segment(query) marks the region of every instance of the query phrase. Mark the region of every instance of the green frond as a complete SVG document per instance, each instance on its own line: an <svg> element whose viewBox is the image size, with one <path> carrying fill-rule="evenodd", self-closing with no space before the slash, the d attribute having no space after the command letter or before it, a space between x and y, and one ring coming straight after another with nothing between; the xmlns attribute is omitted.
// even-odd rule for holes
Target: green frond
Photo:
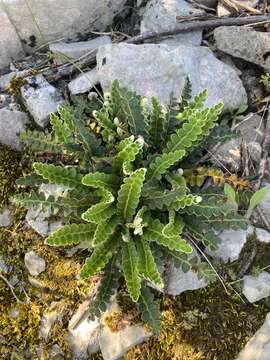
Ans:
<svg viewBox="0 0 270 360"><path fill-rule="evenodd" d="M70 225L66 225L55 231L46 239L46 244L54 246L59 246L72 245L79 244L83 242L88 242L90 247L92 243L94 233L95 229L95 224L72 224Z"/></svg>
<svg viewBox="0 0 270 360"><path fill-rule="evenodd" d="M100 193L102 198L101 199L99 203L91 206L86 212L82 214L82 219L89 222L93 222L97 224L98 224L112 217L111 216L116 212L116 208L111 204L114 202L114 197L110 191L103 189L102 189Z"/></svg>
<svg viewBox="0 0 270 360"><path fill-rule="evenodd" d="M148 324L149 324L154 332L154 334L158 334L161 326L161 315L159 311L158 305L154 300L154 296L150 289L146 286L142 286L141 293L141 294L138 300L138 305L141 315L142 320L143 320Z"/></svg>
<svg viewBox="0 0 270 360"><path fill-rule="evenodd" d="M136 136L144 134L144 118L142 112L141 100L141 96L134 92L130 91L125 88L120 88L118 80L112 83L111 98L111 106L113 110L114 116L118 118L120 122L126 123L129 127L130 133Z"/></svg>
<svg viewBox="0 0 270 360"><path fill-rule="evenodd" d="M118 152L115 157L113 161L113 167L116 171L121 169L122 166L127 163L132 162L134 161L141 150L143 145L141 141L139 141L139 139L135 140L133 135L130 137L125 139L120 142L117 148Z"/></svg>
<svg viewBox="0 0 270 360"><path fill-rule="evenodd" d="M20 135L21 138L27 145L31 147L33 151L46 151L54 153L62 153L62 149L59 143L55 140L51 134L46 134L42 132L34 130L35 131L28 130Z"/></svg>
<svg viewBox="0 0 270 360"><path fill-rule="evenodd" d="M150 165L149 176L151 178L155 178L158 180L160 180L163 174L167 172L169 168L181 160L185 155L185 150L177 150L172 152L164 153L162 155L158 156L152 161Z"/></svg>
<svg viewBox="0 0 270 360"><path fill-rule="evenodd" d="M27 175L23 177L19 178L16 180L16 184L22 186L35 186L40 185L44 183L48 183L48 181L44 179L40 176L35 174L30 174L32 175Z"/></svg>
<svg viewBox="0 0 270 360"><path fill-rule="evenodd" d="M129 220L136 212L137 206L138 206L141 194L141 191L145 177L146 169L142 168L132 173L130 176L125 178L123 183L118 193L117 206L118 212L125 220Z"/></svg>
<svg viewBox="0 0 270 360"><path fill-rule="evenodd" d="M197 206L202 200L201 196L190 194L182 196L180 196L176 197L176 201L173 203L171 207L175 210L178 211L182 209L185 209L186 207Z"/></svg>
<svg viewBox="0 0 270 360"><path fill-rule="evenodd" d="M157 147L160 147L164 139L164 132L165 116L165 112L162 105L161 105L155 97L153 97L152 100L152 110L150 120L150 126L149 133L151 141L152 144Z"/></svg>
<svg viewBox="0 0 270 360"><path fill-rule="evenodd" d="M187 273L193 267L198 264L198 257L196 256L194 256L190 258L187 254L178 252L176 251L172 251L168 249L165 250L167 257L172 260L175 267L177 268L181 268L181 270L185 273Z"/></svg>
<svg viewBox="0 0 270 360"><path fill-rule="evenodd" d="M137 238L139 239L136 239L136 243L138 259L138 266L139 274L144 277L144 278L149 280L159 287L163 287L163 282L162 280L159 272L153 255L149 244L141 238Z"/></svg>
<svg viewBox="0 0 270 360"><path fill-rule="evenodd" d="M122 242L122 266L125 279L127 285L127 289L133 301L137 301L140 295L141 281L139 274L138 265L138 257L136 249L132 240L128 242Z"/></svg>
<svg viewBox="0 0 270 360"><path fill-rule="evenodd" d="M192 251L192 247L184 240L179 237L181 236L165 236L163 233L163 229L165 225L161 223L158 219L152 219L142 237L146 241L151 242L155 242L160 245L164 246L170 249L170 250L174 250L186 253L191 253Z"/></svg>
<svg viewBox="0 0 270 360"><path fill-rule="evenodd" d="M90 318L93 319L96 317L101 317L102 313L106 311L109 304L113 296L116 292L119 286L119 281L121 274L115 264L115 256L110 263L106 265L104 270L104 274L102 278L95 297L94 301L91 305L90 310Z"/></svg>
<svg viewBox="0 0 270 360"><path fill-rule="evenodd" d="M53 113L52 113L50 117L50 122L52 126L54 133L58 143L62 143L63 144L67 143L72 142L73 138L72 137L72 133L69 128L68 128L64 122L57 114Z"/></svg>
<svg viewBox="0 0 270 360"><path fill-rule="evenodd" d="M175 203L176 199L184 195L186 191L186 189L182 187L181 187L170 190L166 190L162 191L158 190L154 190L144 196L144 201L151 210L158 209L162 209L166 207L168 208Z"/></svg>
<svg viewBox="0 0 270 360"><path fill-rule="evenodd" d="M37 174L47 180L51 183L59 185L63 185L68 187L71 188L75 188L79 186L81 186L82 174L79 173L77 168L73 167L68 167L56 166L52 164L38 163L34 163L33 166L34 169Z"/></svg>
<svg viewBox="0 0 270 360"><path fill-rule="evenodd" d="M108 220L108 219L103 222L100 222L97 226L94 235L93 243L94 245L95 246L105 241L116 231L119 220L117 216L113 216L112 218Z"/></svg>
<svg viewBox="0 0 270 360"><path fill-rule="evenodd" d="M92 188L106 189L110 190L116 187L119 183L119 177L113 174L108 174L100 172L93 172L95 173L90 173L86 175L82 178L82 184L84 185L94 187Z"/></svg>
<svg viewBox="0 0 270 360"><path fill-rule="evenodd" d="M115 250L119 244L117 236L114 236L99 244L99 245L94 248L93 252L90 257L87 258L80 272L80 277L83 279L87 278L94 275L102 270L108 263L111 259Z"/></svg>
<svg viewBox="0 0 270 360"><path fill-rule="evenodd" d="M62 206L60 202L55 200L56 199L52 196L45 198L45 197L43 193L38 193L33 191L30 193L22 194L18 194L14 196L11 200L16 205L22 206L28 209L34 208L35 209L39 208L43 211L50 210L54 213L57 213L61 208L62 210Z"/></svg>

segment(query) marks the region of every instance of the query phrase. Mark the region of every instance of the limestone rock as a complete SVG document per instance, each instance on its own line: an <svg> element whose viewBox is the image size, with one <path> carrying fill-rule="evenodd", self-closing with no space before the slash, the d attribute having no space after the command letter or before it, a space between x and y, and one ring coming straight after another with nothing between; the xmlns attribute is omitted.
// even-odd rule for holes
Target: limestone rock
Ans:
<svg viewBox="0 0 270 360"><path fill-rule="evenodd" d="M26 113L19 111L13 111L6 109L8 108L0 109L0 143L12 147L13 149L20 150L22 145L19 135L25 131L25 126L28 121L28 117Z"/></svg>
<svg viewBox="0 0 270 360"><path fill-rule="evenodd" d="M167 103L171 92L178 96L180 96L188 75L192 85L192 94L195 95L207 87L209 93L206 105L212 105L216 103L220 100L224 102L224 110L237 108L247 100L246 94L241 82L234 69L223 63L216 58L208 48L187 46L182 45L172 49L166 45L146 44L142 45L122 44L112 44L100 48L97 55L97 63L100 82L104 91L110 91L111 84L113 80L118 79L121 85L137 92L149 98L153 96L157 97L162 103Z"/></svg>
<svg viewBox="0 0 270 360"><path fill-rule="evenodd" d="M48 219L51 215L50 211L43 212L45 211L41 211L34 209L30 209L27 211L26 218L27 224L34 230L39 234L44 237L48 236L49 230L49 224Z"/></svg>
<svg viewBox="0 0 270 360"><path fill-rule="evenodd" d="M270 39L270 34L266 32L258 32L253 29L249 27L243 27L233 26L229 27L220 27L214 30L214 36L216 43L218 49L222 51L235 57L240 58L247 61L258 65L262 67L268 71L270 71L270 59L269 55Z"/></svg>
<svg viewBox="0 0 270 360"><path fill-rule="evenodd" d="M9 227L12 223L13 222L12 219L10 210L7 208L6 208L0 212L0 227Z"/></svg>
<svg viewBox="0 0 270 360"><path fill-rule="evenodd" d="M69 59L74 60L78 59L83 56L87 54L91 54L95 56L99 47L103 45L110 44L111 40L109 36L104 35L88 41L76 42L69 43L59 42L53 43L49 45L50 50L54 55L56 62L61 64L69 61Z"/></svg>
<svg viewBox="0 0 270 360"><path fill-rule="evenodd" d="M231 230L233 229L224 230L218 234L222 241L217 250L213 251L208 250L207 253L211 256L215 258L222 259L225 263L230 261L231 262L236 261L240 255L241 251L245 244L249 235L251 235L253 231L252 227L250 227L246 230Z"/></svg>
<svg viewBox="0 0 270 360"><path fill-rule="evenodd" d="M52 327L56 321L61 320L64 314L64 307L63 303L59 302L52 302L47 312L43 314L43 316L40 322L40 328L39 332L46 342L48 341L49 334Z"/></svg>
<svg viewBox="0 0 270 360"><path fill-rule="evenodd" d="M255 228L256 234L256 238L261 242L266 243L270 243L270 233L266 230L259 228Z"/></svg>
<svg viewBox="0 0 270 360"><path fill-rule="evenodd" d="M69 89L71 93L73 95L85 93L87 92L96 85L98 84L99 80L99 74L97 70L98 69L93 69L89 71L80 75L73 80L69 83Z"/></svg>
<svg viewBox="0 0 270 360"><path fill-rule="evenodd" d="M184 0L173 0L169 1L159 0L148 0L142 19L141 26L141 33L148 31L160 31L169 30L175 27L177 23L176 16L198 16L204 14L204 11L196 8ZM199 31L189 32L185 34L180 34L157 42L167 44L171 46L177 46L182 44L189 45L200 45L202 40L202 32L200 29Z"/></svg>
<svg viewBox="0 0 270 360"><path fill-rule="evenodd" d="M45 260L38 256L34 251L31 251L26 253L24 259L25 265L27 269L32 276L37 276L44 271L45 271L46 265Z"/></svg>
<svg viewBox="0 0 270 360"><path fill-rule="evenodd" d="M243 293L248 300L249 302L253 303L269 296L270 296L270 274L266 271L262 271L258 277L253 276L249 275L244 276L243 285Z"/></svg>
<svg viewBox="0 0 270 360"><path fill-rule="evenodd" d="M0 22L1 26L0 37L0 69L8 66L11 61L20 57L24 54L20 40L17 34L15 29L10 21L8 15L4 12L2 3L0 5Z"/></svg>
<svg viewBox="0 0 270 360"><path fill-rule="evenodd" d="M56 88L49 84L42 75L38 75L28 79L28 84L23 86L21 89L22 98L28 110L33 117L35 121L39 126L43 128L48 125L49 121L50 114L57 111L57 107L62 104L64 100L61 95Z"/></svg>
<svg viewBox="0 0 270 360"><path fill-rule="evenodd" d="M263 184L268 190L267 194L258 206L259 209L262 213L266 220L269 225L270 223L270 183L267 182ZM255 211L256 213L256 210Z"/></svg>
<svg viewBox="0 0 270 360"><path fill-rule="evenodd" d="M240 353L237 358L236 360L269 360L270 358L270 313L268 313L265 321L263 325L262 326L249 341L244 348Z"/></svg>
<svg viewBox="0 0 270 360"><path fill-rule="evenodd" d="M89 360L89 354L96 353L99 349L99 341L100 325L98 320L91 320L86 317L73 329L69 329L68 336L67 334L66 340L69 344L73 355L73 359L80 360Z"/></svg>
<svg viewBox="0 0 270 360"><path fill-rule="evenodd" d="M197 273L189 269L189 271L185 273L180 269L176 268L173 264L170 264L169 267L166 286L166 293L174 296L179 295L184 292L190 290L195 290L206 287L207 286L207 282L203 279L198 279Z"/></svg>
<svg viewBox="0 0 270 360"><path fill-rule="evenodd" d="M2 0L11 21L14 25L20 38L23 42L24 46L28 51L42 44L60 39L71 39L75 40L80 38L82 34L88 33L92 31L103 31L112 23L114 16L120 12L125 6L126 0L68 0L61 0L53 1L49 0L35 1L30 1L31 11L24 1L18 0ZM1 45L8 47L9 42L14 38L11 34ZM35 21L32 20L34 15Z"/></svg>
<svg viewBox="0 0 270 360"><path fill-rule="evenodd" d="M99 339L100 349L103 356L104 360L116 360L122 358L129 349L134 346L141 343L149 338L152 334L145 329L142 325L130 325L132 326L127 326L123 329L116 332L112 332L107 326L103 328Z"/></svg>

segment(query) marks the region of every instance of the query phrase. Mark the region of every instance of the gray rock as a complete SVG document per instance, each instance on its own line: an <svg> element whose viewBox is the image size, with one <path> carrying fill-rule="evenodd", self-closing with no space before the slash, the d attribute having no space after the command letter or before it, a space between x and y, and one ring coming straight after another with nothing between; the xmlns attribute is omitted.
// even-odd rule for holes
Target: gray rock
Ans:
<svg viewBox="0 0 270 360"><path fill-rule="evenodd" d="M208 285L206 281L203 279L198 279L197 273L189 269L189 271L185 273L180 269L176 268L173 264L168 265L170 266L168 272L168 276L166 276L166 292L167 294L175 296L180 294L186 291L193 290L195 290L206 287Z"/></svg>
<svg viewBox="0 0 270 360"><path fill-rule="evenodd" d="M26 113L18 111L12 111L5 108L0 109L0 143L12 147L13 149L20 150L22 143L19 136L25 131L25 126L28 122L28 117Z"/></svg>
<svg viewBox="0 0 270 360"><path fill-rule="evenodd" d="M6 91L8 88L10 81L16 74L15 72L10 72L10 73L0 76L0 91Z"/></svg>
<svg viewBox="0 0 270 360"><path fill-rule="evenodd" d="M43 314L42 319L41 317L39 332L46 342L48 341L50 331L55 322L61 320L64 314L64 304L60 302L52 302L47 312Z"/></svg>
<svg viewBox="0 0 270 360"><path fill-rule="evenodd" d="M235 129L239 131L243 140L248 144L251 142L257 142L261 144L263 140L265 128L261 116L251 113L245 117L245 119L235 126Z"/></svg>
<svg viewBox="0 0 270 360"><path fill-rule="evenodd" d="M79 38L81 34L88 33L92 31L104 31L112 23L114 16L120 12L124 7L126 0L98 0L67 0L50 1L52 0L33 1L30 3L31 7L31 12L25 2L20 0L3 0L4 5L10 19L16 29L21 40L23 40L24 46L28 51L32 51L36 47L48 42L54 41L60 39L71 39L75 40ZM9 47L9 42L13 41L14 35L9 33L1 44L1 48ZM2 19L1 21L1 31L2 29ZM35 19L33 22L33 15Z"/></svg>
<svg viewBox="0 0 270 360"><path fill-rule="evenodd" d="M35 121L39 126L43 128L48 125L49 121L50 114L57 111L57 107L64 102L63 98L56 88L49 84L42 75L38 75L28 79L28 84L23 86L21 89L22 98L28 110L33 117Z"/></svg>
<svg viewBox="0 0 270 360"><path fill-rule="evenodd" d="M232 11L232 12L224 5L222 3L218 3L217 9L217 13L218 17L221 17L228 16L232 15L233 10L231 7ZM259 1L260 0L238 0L239 4L242 4L251 7L255 8Z"/></svg>
<svg viewBox="0 0 270 360"><path fill-rule="evenodd" d="M193 2L195 2L202 5L212 8L215 8L218 2L217 0L196 0Z"/></svg>
<svg viewBox="0 0 270 360"><path fill-rule="evenodd" d="M270 233L266 230L259 228L255 228L256 234L256 238L261 242L266 243L270 243Z"/></svg>
<svg viewBox="0 0 270 360"><path fill-rule="evenodd" d="M10 210L7 208L4 209L4 210L0 212L0 227L10 227L8 226L12 225L13 220L12 219Z"/></svg>
<svg viewBox="0 0 270 360"><path fill-rule="evenodd" d="M108 327L104 327L102 331L99 339L100 349L103 356L104 360L116 360L122 358L129 349L134 346L143 342L149 338L152 334L145 329L142 325L133 325L131 326L127 326L123 329L117 332L112 332Z"/></svg>
<svg viewBox="0 0 270 360"><path fill-rule="evenodd" d="M247 61L258 65L262 67L268 71L270 71L270 59L269 55L270 39L270 34L266 32L258 32L253 29L249 27L244 27L232 26L230 27L220 27L214 30L214 36L216 43L218 49L222 51L235 57L243 59Z"/></svg>
<svg viewBox="0 0 270 360"><path fill-rule="evenodd" d="M45 271L46 265L45 260L38 256L34 251L31 251L26 253L24 259L25 265L29 273L33 276L37 276L44 271Z"/></svg>
<svg viewBox="0 0 270 360"><path fill-rule="evenodd" d="M149 31L162 31L169 30L175 27L177 23L176 16L196 16L203 15L205 11L195 8L184 0L172 0L169 2L162 0L150 0L147 4L142 18L141 27L141 33ZM164 43L171 46L177 46L182 44L200 46L202 39L202 31L189 32L185 34L181 34L157 41L160 43Z"/></svg>
<svg viewBox="0 0 270 360"><path fill-rule="evenodd" d="M26 221L29 226L39 234L44 237L46 237L49 233L49 225L48 218L51 216L51 212L49 211L44 212L39 210L33 209L29 209L27 212L26 217Z"/></svg>
<svg viewBox="0 0 270 360"><path fill-rule="evenodd" d="M207 250L207 253L211 256L215 258L221 259L225 262L232 262L237 260L247 240L248 236L253 233L253 229L254 228L250 227L246 230L230 230L232 229L222 231L218 235L222 241L219 245L218 250L214 251Z"/></svg>
<svg viewBox="0 0 270 360"><path fill-rule="evenodd" d="M95 68L85 73L80 75L69 83L69 89L71 93L73 95L85 93L89 91L92 88L99 83L99 74L97 69Z"/></svg>
<svg viewBox="0 0 270 360"><path fill-rule="evenodd" d="M3 5L1 2L0 7L0 22L1 26L0 37L0 50L1 48L0 57L0 69L8 66L10 62L14 59L18 59L20 57L24 54L20 40L7 14L3 10Z"/></svg>
<svg viewBox="0 0 270 360"><path fill-rule="evenodd" d="M236 139L232 139L227 141L222 144L216 149L215 150L210 159L211 163L212 163L216 166L219 167L223 166L233 172L238 172L240 168L242 159L241 156L241 146L242 142L241 139L237 138Z"/></svg>
<svg viewBox="0 0 270 360"><path fill-rule="evenodd" d="M153 96L157 97L162 103L167 103L171 92L178 96L180 95L188 76L192 85L192 94L195 95L207 87L209 94L206 105L214 105L217 101L222 100L224 104L224 110L237 108L247 100L245 91L234 69L215 58L210 49L202 47L182 46L172 49L165 45L146 44L142 45L120 44L114 44L105 46L100 48L97 55L97 63L99 71L99 76L102 87L104 91L109 91L113 80L118 79L121 85L137 92L149 98Z"/></svg>
<svg viewBox="0 0 270 360"><path fill-rule="evenodd" d="M248 342L242 351L241 351L236 360L269 360L270 358L270 313L268 313L265 321L263 325Z"/></svg>
<svg viewBox="0 0 270 360"><path fill-rule="evenodd" d="M96 38L88 41L71 43L67 43L61 42L53 43L49 45L50 50L54 55L56 62L61 64L69 61L69 59L73 60L78 59L83 56L87 54L91 54L95 56L99 47L103 45L110 44L111 40L109 36L100 36ZM0 87L1 85L1 77L0 79Z"/></svg>
<svg viewBox="0 0 270 360"><path fill-rule="evenodd" d="M100 325L98 320L91 320L86 317L73 329L69 329L68 335L67 335L66 339L71 349L73 355L73 359L80 360L85 360L89 359L89 354L95 353L99 351L99 343Z"/></svg>
<svg viewBox="0 0 270 360"><path fill-rule="evenodd" d="M249 302L253 303L269 296L270 296L270 274L266 271L262 271L258 277L253 276L249 275L244 276L243 281L243 293L248 300Z"/></svg>

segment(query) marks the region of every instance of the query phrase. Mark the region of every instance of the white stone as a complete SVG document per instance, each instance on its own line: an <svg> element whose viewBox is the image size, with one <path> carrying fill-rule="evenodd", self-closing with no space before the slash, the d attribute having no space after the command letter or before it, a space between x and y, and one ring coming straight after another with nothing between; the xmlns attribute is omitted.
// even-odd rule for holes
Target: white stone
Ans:
<svg viewBox="0 0 270 360"><path fill-rule="evenodd" d="M107 326L103 328L99 339L100 349L103 356L104 360L116 360L122 358L129 349L134 346L143 342L149 338L152 334L146 330L143 326L139 325L133 325L131 326L127 326L123 329L117 332L112 332Z"/></svg>
<svg viewBox="0 0 270 360"><path fill-rule="evenodd" d="M242 351L241 351L236 360L269 360L270 358L270 313L268 313L265 321L263 325L248 342Z"/></svg>
<svg viewBox="0 0 270 360"><path fill-rule="evenodd" d="M174 296L178 295L186 291L192 290L196 290L208 286L207 282L203 279L198 279L197 273L191 270L185 273L179 268L177 268L172 264L171 263L166 280L166 293L167 293Z"/></svg>
<svg viewBox="0 0 270 360"><path fill-rule="evenodd" d="M89 359L89 354L96 353L99 349L99 343L100 325L98 320L91 320L86 317L73 329L69 329L68 336L67 334L66 341L68 342L72 352L74 359L79 360L85 360Z"/></svg>
<svg viewBox="0 0 270 360"><path fill-rule="evenodd" d="M256 230L256 238L261 242L266 243L270 243L270 233L266 230L259 228L255 228Z"/></svg>
<svg viewBox="0 0 270 360"><path fill-rule="evenodd" d="M218 234L218 236L222 241L217 250L213 251L208 250L207 253L211 256L222 260L225 262L232 262L237 260L247 240L247 237L254 231L250 226L247 230L235 230L231 229L225 230Z"/></svg>
<svg viewBox="0 0 270 360"><path fill-rule="evenodd" d="M5 209L1 212L0 213L0 227L9 227L12 223L13 222L12 219L10 210L6 208L7 209Z"/></svg>
<svg viewBox="0 0 270 360"><path fill-rule="evenodd" d="M160 0L151 0L147 2L147 4L143 16L141 24L141 33L149 31L162 31L169 30L175 27L177 23L176 16L199 16L204 14L204 11L195 8L190 4L184 0L172 0L168 1ZM171 46L176 46L184 44L187 45L200 45L202 40L202 32L200 29L199 31L189 32L181 34L157 41L160 43L164 43Z"/></svg>
<svg viewBox="0 0 270 360"><path fill-rule="evenodd" d="M27 211L26 218L27 224L34 230L39 234L44 237L46 237L49 233L49 225L48 218L50 217L51 213L50 211L42 212L44 211L37 210L32 208Z"/></svg>
<svg viewBox="0 0 270 360"><path fill-rule="evenodd" d="M208 89L208 98L206 102L207 105L212 105L221 100L224 104L224 110L239 108L239 106L247 101L247 96L240 79L234 69L218 60L213 54L210 49L203 47L181 45L174 49L165 45L147 44L141 45L123 44L111 44L100 48L97 55L97 64L99 71L99 76L100 82L104 91L110 91L112 81L118 79L121 85L149 98L153 96L157 97L162 103L167 103L171 92L178 96L180 95L185 84L188 75L192 86L192 96L206 88Z"/></svg>
<svg viewBox="0 0 270 360"><path fill-rule="evenodd" d="M8 15L4 12L3 8L3 4L0 3L0 22L1 26L0 33L0 69L8 66L10 62L14 59L18 59L19 57L23 56L23 51L20 40L17 34L15 29L10 21Z"/></svg>
<svg viewBox="0 0 270 360"><path fill-rule="evenodd" d="M73 95L85 93L87 92L92 88L99 83L99 74L96 68L80 75L73 80L69 83L69 89L71 93Z"/></svg>
<svg viewBox="0 0 270 360"><path fill-rule="evenodd" d="M269 296L270 296L270 274L266 271L262 271L258 277L253 276L249 275L244 276L243 281L243 293L248 300L249 302L253 303Z"/></svg>
<svg viewBox="0 0 270 360"><path fill-rule="evenodd" d="M28 84L23 86L21 89L22 98L28 110L33 117L35 121L39 126L43 128L48 125L49 121L50 114L57 111L58 106L64 102L63 98L56 88L49 84L42 75L38 75L28 79Z"/></svg>
<svg viewBox="0 0 270 360"><path fill-rule="evenodd" d="M60 197L65 197L67 194L69 190L69 188L68 187L63 185L49 184L44 183L40 185L39 189L39 193L43 193L44 194L46 199L48 199L48 197L53 196L55 199L56 200Z"/></svg>
<svg viewBox="0 0 270 360"><path fill-rule="evenodd" d="M49 45L50 51L53 52L55 59L57 63L64 63L69 61L69 59L73 60L78 59L87 54L91 54L95 56L99 47L103 45L110 44L112 39L108 36L104 35L105 36L100 36L91 40L87 41L68 43L61 42L53 43ZM1 82L1 77L0 80Z"/></svg>
<svg viewBox="0 0 270 360"><path fill-rule="evenodd" d="M44 313L40 322L40 328L39 332L46 342L48 341L49 334L51 329L55 322L61 320L64 314L64 304L60 302L52 302L48 310Z"/></svg>
<svg viewBox="0 0 270 360"><path fill-rule="evenodd" d="M20 38L23 42L25 48L29 51L34 47L49 42L55 41L61 39L78 39L81 35L95 30L102 31L106 30L107 26L111 25L115 15L119 13L124 7L126 0L56 0L58 1L46 0L38 1L28 0L27 3L23 0L2 0L11 21L14 25ZM3 45L7 47L14 37L9 33L4 40ZM29 3L29 8L26 4Z"/></svg>
<svg viewBox="0 0 270 360"><path fill-rule="evenodd" d="M46 265L45 260L43 259L39 256L33 251L31 251L26 253L24 259L25 265L29 273L33 276L37 276L41 273L45 271Z"/></svg>
<svg viewBox="0 0 270 360"><path fill-rule="evenodd" d="M0 143L12 147L13 149L20 150L22 143L20 139L20 134L26 131L25 125L28 123L28 117L26 113L18 111L12 111L5 108L0 109Z"/></svg>

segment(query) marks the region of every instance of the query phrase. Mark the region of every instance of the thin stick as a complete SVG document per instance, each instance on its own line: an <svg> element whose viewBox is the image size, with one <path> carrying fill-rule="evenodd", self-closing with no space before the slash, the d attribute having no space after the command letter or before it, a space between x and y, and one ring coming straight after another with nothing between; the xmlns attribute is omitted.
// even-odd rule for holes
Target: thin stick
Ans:
<svg viewBox="0 0 270 360"><path fill-rule="evenodd" d="M242 25L255 24L259 22L270 22L270 15L259 15L257 16L236 17L220 18L212 19L203 21L197 20L182 22L178 24L172 29L164 31L159 32L153 31L146 32L139 35L131 38L125 41L125 43L136 44L142 43L146 40L151 40L178 34L186 32L190 32L198 30L202 30L220 27L221 26L237 26Z"/></svg>
<svg viewBox="0 0 270 360"><path fill-rule="evenodd" d="M21 301L17 296L14 291L13 287L5 277L1 274L0 273L0 278L6 283L12 293L12 294L18 303L23 304L25 303Z"/></svg>

